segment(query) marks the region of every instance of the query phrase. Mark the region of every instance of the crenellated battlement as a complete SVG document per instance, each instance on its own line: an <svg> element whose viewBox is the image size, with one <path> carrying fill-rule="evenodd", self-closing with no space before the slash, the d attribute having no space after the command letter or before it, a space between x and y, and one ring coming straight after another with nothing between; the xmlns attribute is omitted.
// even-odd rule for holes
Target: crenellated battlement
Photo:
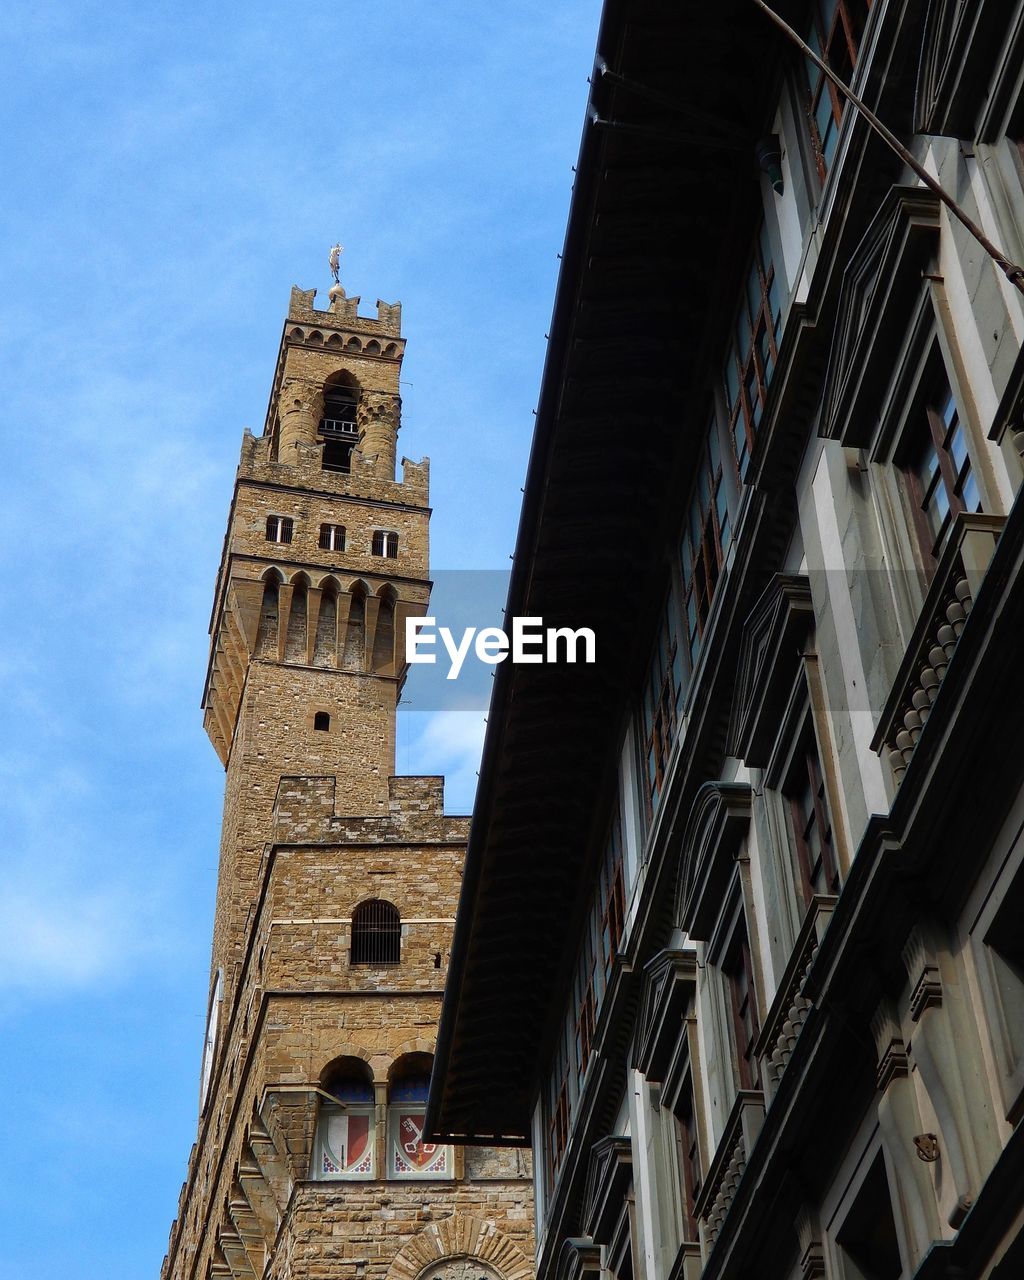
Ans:
<svg viewBox="0 0 1024 1280"><path fill-rule="evenodd" d="M401 332L402 306L400 302L389 303L377 299L377 317L360 316L358 311L360 296L348 296L337 286L332 290L328 308L322 309L314 307L317 289L304 290L292 285L287 321L338 328L350 328L361 333L398 338Z"/></svg>
<svg viewBox="0 0 1024 1280"><path fill-rule="evenodd" d="M399 480L382 477L374 460L353 456L350 472L324 471L322 464L322 445L296 442L293 463L285 464L273 458L272 437L254 435L248 427L243 433L238 472L239 479L317 491L339 496L428 507L430 462L428 457L415 462L403 456L400 461L401 473Z"/></svg>

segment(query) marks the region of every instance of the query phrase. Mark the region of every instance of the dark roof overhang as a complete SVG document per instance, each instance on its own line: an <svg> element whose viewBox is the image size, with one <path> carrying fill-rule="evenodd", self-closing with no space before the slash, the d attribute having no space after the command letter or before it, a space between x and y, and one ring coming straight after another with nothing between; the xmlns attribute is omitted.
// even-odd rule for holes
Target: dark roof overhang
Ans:
<svg viewBox="0 0 1024 1280"><path fill-rule="evenodd" d="M498 665L438 1039L427 1125L436 1136L466 1142L528 1144L538 1065L561 1007L597 848L609 811L622 732L642 678L667 560L707 417L706 377L736 297L760 197L754 149L781 66L777 36L750 0L651 2L606 0L600 30L595 70L577 168L505 617L541 616L546 626L594 627L598 661L593 665Z"/></svg>

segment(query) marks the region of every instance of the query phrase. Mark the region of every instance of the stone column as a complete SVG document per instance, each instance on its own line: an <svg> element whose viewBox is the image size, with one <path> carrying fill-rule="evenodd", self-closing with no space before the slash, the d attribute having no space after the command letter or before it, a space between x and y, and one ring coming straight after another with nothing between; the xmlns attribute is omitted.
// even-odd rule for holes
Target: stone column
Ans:
<svg viewBox="0 0 1024 1280"><path fill-rule="evenodd" d="M366 465L372 465L374 473L383 478L393 480L395 473L400 407L400 397L387 392L365 391L361 395L358 410L359 439L358 456Z"/></svg>
<svg viewBox="0 0 1024 1280"><path fill-rule="evenodd" d="M317 430L323 407L323 398L321 390L298 378L286 378L282 386L278 401L279 435L278 461L291 465L298 463L302 445L316 446Z"/></svg>

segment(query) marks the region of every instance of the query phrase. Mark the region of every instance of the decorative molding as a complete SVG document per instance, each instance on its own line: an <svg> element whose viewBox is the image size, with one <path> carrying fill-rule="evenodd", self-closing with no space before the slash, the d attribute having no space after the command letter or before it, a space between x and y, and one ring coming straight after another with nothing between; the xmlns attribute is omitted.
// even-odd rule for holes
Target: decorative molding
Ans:
<svg viewBox="0 0 1024 1280"><path fill-rule="evenodd" d="M652 1083L662 1083L679 1039L686 1034L686 1013L693 1000L696 986L696 954L692 951L662 950L645 967L645 982L634 1044L633 1065Z"/></svg>
<svg viewBox="0 0 1024 1280"><path fill-rule="evenodd" d="M809 995L805 994L805 986L837 899L830 896L814 896L808 910L754 1052L764 1060L765 1083L774 1092L791 1057L813 1003Z"/></svg>
<svg viewBox="0 0 1024 1280"><path fill-rule="evenodd" d="M915 98L915 132L972 139L978 136L978 120L990 96L993 72L1012 21L1014 0L931 0L926 16Z"/></svg>
<svg viewBox="0 0 1024 1280"><path fill-rule="evenodd" d="M695 1207L696 1214L703 1224L703 1234L706 1247L709 1251L716 1241L744 1172L750 1154L762 1125L765 1113L764 1098L760 1090L742 1090L737 1093L734 1104Z"/></svg>
<svg viewBox="0 0 1024 1280"><path fill-rule="evenodd" d="M458 1212L448 1217L428 1225L404 1245L392 1261L385 1280L425 1280L435 1277L441 1280L451 1274L458 1280L470 1280L469 1274L450 1270L461 1261L472 1260L505 1280L532 1280L533 1266L521 1248L492 1222Z"/></svg>
<svg viewBox="0 0 1024 1280"><path fill-rule="evenodd" d="M611 1135L597 1141L592 1147L581 1218L581 1223L587 1235L599 1244L606 1245L610 1243L618 1219L623 1211L626 1195L632 1185L632 1156L630 1138L618 1135Z"/></svg>
<svg viewBox="0 0 1024 1280"><path fill-rule="evenodd" d="M937 956L926 935L925 929L919 924L912 928L902 951L902 958L907 971L911 987L909 1004L913 1021L917 1022L926 1008L942 1006L943 990Z"/></svg>
<svg viewBox="0 0 1024 1280"><path fill-rule="evenodd" d="M907 1076L909 1072L909 1061L906 1046L895 1007L889 999L882 999L871 1019L871 1029L875 1040L878 1057L876 1083L878 1091L884 1091L893 1080Z"/></svg>
<svg viewBox="0 0 1024 1280"><path fill-rule="evenodd" d="M955 519L940 556L932 583L882 712L871 745L873 750L888 760L896 784L901 783L924 730L993 555L1005 521L1003 516L961 513Z"/></svg>
<svg viewBox="0 0 1024 1280"><path fill-rule="evenodd" d="M815 621L809 579L803 575L777 574L762 594L744 624L737 678L729 752L753 767L762 768L767 764L784 706L792 687L804 642Z"/></svg>
<svg viewBox="0 0 1024 1280"><path fill-rule="evenodd" d="M940 204L935 196L924 187L892 186L844 271L831 351L824 385L819 435L855 448L868 447L877 422L880 399L888 382L914 300L923 287L921 275L937 246Z"/></svg>
<svg viewBox="0 0 1024 1280"><path fill-rule="evenodd" d="M708 940L722 904L739 844L749 827L752 791L748 783L707 782L701 786L695 796L683 838L680 876L677 892L675 922L694 939Z"/></svg>
<svg viewBox="0 0 1024 1280"><path fill-rule="evenodd" d="M795 1224L799 1245L799 1263L802 1280L822 1280L827 1274L821 1230L817 1213L803 1203L798 1210L795 1219Z"/></svg>
<svg viewBox="0 0 1024 1280"><path fill-rule="evenodd" d="M599 1280L602 1270L601 1247L592 1240L584 1237L574 1237L565 1239L560 1249L554 1271L554 1280Z"/></svg>

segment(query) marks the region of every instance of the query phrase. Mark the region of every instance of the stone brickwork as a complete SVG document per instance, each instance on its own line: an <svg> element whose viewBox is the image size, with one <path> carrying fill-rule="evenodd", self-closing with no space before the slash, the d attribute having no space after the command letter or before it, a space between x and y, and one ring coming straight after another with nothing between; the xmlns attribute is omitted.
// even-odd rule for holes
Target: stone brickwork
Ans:
<svg viewBox="0 0 1024 1280"><path fill-rule="evenodd" d="M510 1150L453 1150L444 1175L424 1181L389 1177L393 1071L433 1053L468 831L467 819L444 815L443 778L394 778L396 705L405 673L404 617L426 611L428 600L428 464L404 461L401 481L393 477L399 423L400 307L380 303L376 320L358 316L358 301L333 290L330 311L316 311L312 293L293 289L264 437L245 436L215 595L205 707L206 728L227 769L214 935L211 1010L200 1121L163 1269L164 1280L343 1280L434 1280L466 1266L489 1280L525 1280L533 1271L532 1189L528 1155ZM361 1064L372 1092L372 1177L325 1180L317 1163L318 1133L338 1107L324 1088L340 1058ZM349 472L324 471L317 431L325 381L341 374L358 388L360 440ZM398 964L352 964L353 912L370 899L392 903L402 919ZM372 555L374 530L398 533L398 556ZM344 525L345 549L320 549L320 524ZM267 516L291 518L290 542L267 541Z"/></svg>

